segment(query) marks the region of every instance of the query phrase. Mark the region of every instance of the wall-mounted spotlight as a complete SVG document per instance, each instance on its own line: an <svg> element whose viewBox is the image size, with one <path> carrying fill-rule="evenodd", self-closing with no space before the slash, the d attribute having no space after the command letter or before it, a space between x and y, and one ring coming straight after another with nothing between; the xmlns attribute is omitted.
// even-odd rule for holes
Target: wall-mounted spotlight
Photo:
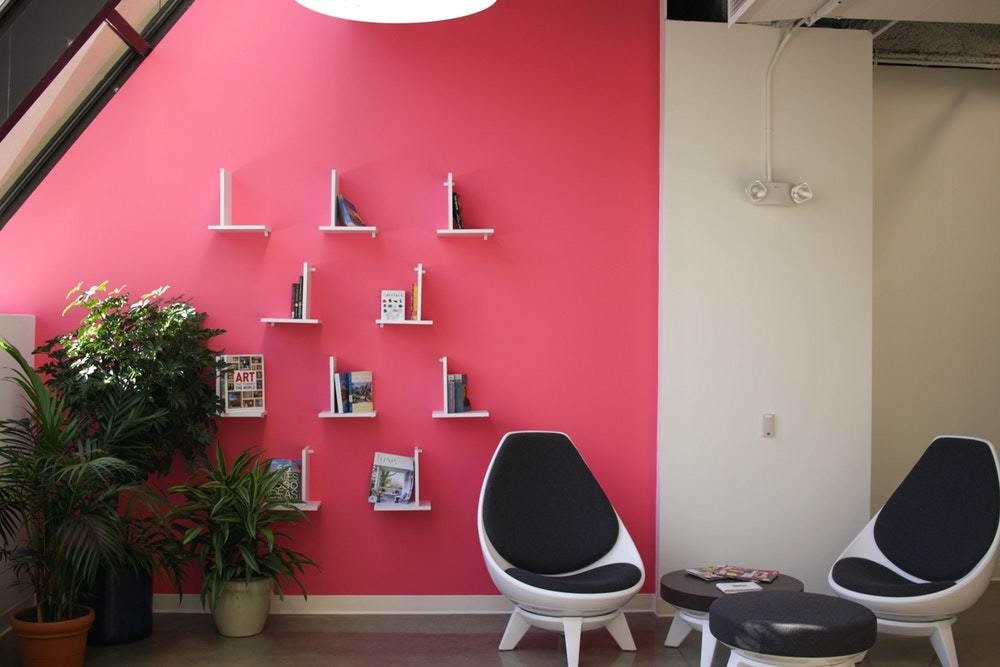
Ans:
<svg viewBox="0 0 1000 667"><path fill-rule="evenodd" d="M812 199L813 193L807 182L796 184L784 182L768 182L756 180L747 185L745 192L753 205L770 205L785 206L804 203Z"/></svg>

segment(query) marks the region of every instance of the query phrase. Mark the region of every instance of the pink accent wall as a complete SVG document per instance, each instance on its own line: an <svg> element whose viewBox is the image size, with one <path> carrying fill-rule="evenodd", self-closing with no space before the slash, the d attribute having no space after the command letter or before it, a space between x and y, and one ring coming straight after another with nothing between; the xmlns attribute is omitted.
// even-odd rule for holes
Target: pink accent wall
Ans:
<svg viewBox="0 0 1000 667"><path fill-rule="evenodd" d="M60 316L66 290L79 281L126 284L135 295L164 283L210 314L209 324L229 331L218 342L228 352L265 354L268 414L264 420L226 420L219 431L227 452L257 444L273 456L293 458L306 443L315 447L312 496L324 502L308 528L296 528L296 544L322 566L304 578L310 594L495 594L480 557L474 518L483 472L503 432L547 428L570 433L630 529L649 570L646 592L654 590L657 259L658 13L657 0L502 0L480 15L436 24L393 26L350 23L315 14L288 0L198 0L82 136L0 234L0 311L37 313L39 341L75 326L75 318ZM409 453L415 444L424 448L422 492L434 505L430 513L375 513L365 499L373 451ZM376 419L320 420L317 413L328 408L327 356L336 355L341 368L373 370ZM377 327L379 291L408 288L418 261L426 266L424 314L432 327ZM489 420L435 420L429 415L440 406L440 355L468 377L474 407L491 410ZM323 235L316 227L329 224L329 169L338 169L341 190L379 230L378 238ZM287 316L290 285L306 260L315 265L313 311L321 326L272 327L259 323L260 316ZM443 180L454 171L467 225L497 229L492 239L439 239L434 230L447 225ZM218 168L232 170L234 224L270 224L273 235L219 235L206 229L218 221Z"/></svg>

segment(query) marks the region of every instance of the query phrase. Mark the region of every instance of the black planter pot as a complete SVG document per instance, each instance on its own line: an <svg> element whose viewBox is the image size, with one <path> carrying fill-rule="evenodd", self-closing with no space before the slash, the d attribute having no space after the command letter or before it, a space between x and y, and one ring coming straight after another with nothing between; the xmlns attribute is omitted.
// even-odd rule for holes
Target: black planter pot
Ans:
<svg viewBox="0 0 1000 667"><path fill-rule="evenodd" d="M88 605L94 609L95 619L89 633L88 644L93 645L120 644L138 640L149 636L152 631L152 579L150 573L136 573L130 570L119 571L116 577L112 577L110 571L102 570L98 575L93 587L88 596Z"/></svg>

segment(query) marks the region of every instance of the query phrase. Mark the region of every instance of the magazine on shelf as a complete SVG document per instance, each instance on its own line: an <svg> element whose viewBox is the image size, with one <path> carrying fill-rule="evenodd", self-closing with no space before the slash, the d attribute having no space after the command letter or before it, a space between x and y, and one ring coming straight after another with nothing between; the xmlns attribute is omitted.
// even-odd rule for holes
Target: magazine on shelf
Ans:
<svg viewBox="0 0 1000 667"><path fill-rule="evenodd" d="M770 583L781 573L776 569L752 568L730 565L716 566L710 565L697 568L690 568L686 570L687 573L707 581L727 580L750 581L764 583Z"/></svg>
<svg viewBox="0 0 1000 667"><path fill-rule="evenodd" d="M217 392L224 404L223 415L260 414L265 410L264 376L263 354L252 354L250 355L223 355L218 358L226 365L217 377Z"/></svg>
<svg viewBox="0 0 1000 667"><path fill-rule="evenodd" d="M405 321L405 308L406 294L405 290L381 290L381 300L380 319L387 321Z"/></svg>
<svg viewBox="0 0 1000 667"><path fill-rule="evenodd" d="M273 489L273 497L283 502L301 502L302 498L301 489L301 462L297 460L285 459L272 459L269 464L270 470L279 470L283 471L282 481Z"/></svg>
<svg viewBox="0 0 1000 667"><path fill-rule="evenodd" d="M414 457L375 452L371 476L368 502L375 504L405 504L411 502L415 482Z"/></svg>
<svg viewBox="0 0 1000 667"><path fill-rule="evenodd" d="M337 222L342 226L366 226L356 208L351 202L341 195L337 195L338 209L338 218Z"/></svg>

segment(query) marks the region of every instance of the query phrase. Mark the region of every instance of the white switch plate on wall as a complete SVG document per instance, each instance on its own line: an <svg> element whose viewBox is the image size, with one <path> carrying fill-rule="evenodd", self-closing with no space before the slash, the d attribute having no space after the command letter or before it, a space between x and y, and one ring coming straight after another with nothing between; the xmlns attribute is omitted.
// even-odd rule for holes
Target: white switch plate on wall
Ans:
<svg viewBox="0 0 1000 667"><path fill-rule="evenodd" d="M775 431L775 414L766 413L762 415L761 430L761 437L770 438L774 437Z"/></svg>

